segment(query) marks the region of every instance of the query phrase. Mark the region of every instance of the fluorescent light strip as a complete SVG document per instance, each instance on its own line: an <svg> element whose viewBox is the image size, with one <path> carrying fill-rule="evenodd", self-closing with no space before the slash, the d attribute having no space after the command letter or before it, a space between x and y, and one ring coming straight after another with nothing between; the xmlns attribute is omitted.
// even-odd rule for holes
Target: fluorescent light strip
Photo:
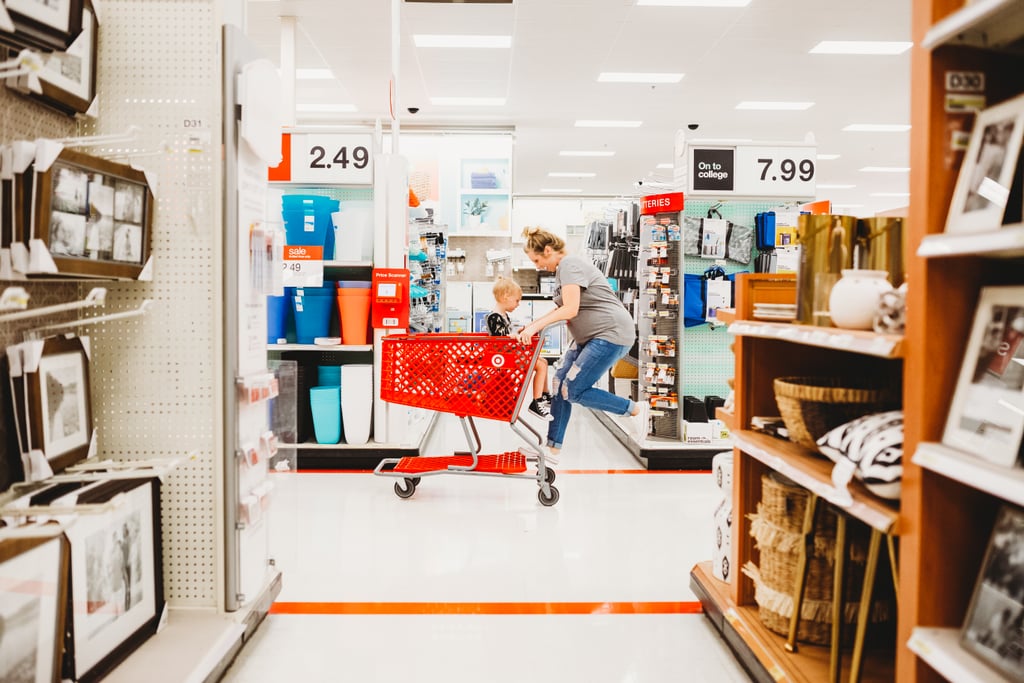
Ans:
<svg viewBox="0 0 1024 683"><path fill-rule="evenodd" d="M749 5L752 0L637 0L636 6L657 6L680 7L745 7Z"/></svg>
<svg viewBox="0 0 1024 683"><path fill-rule="evenodd" d="M834 190L839 189L852 189L857 186L853 184L816 184L816 189L830 189Z"/></svg>
<svg viewBox="0 0 1024 683"><path fill-rule="evenodd" d="M670 83L679 83L685 74L681 73L608 72L601 72L597 78L598 82L629 83L643 83L647 84Z"/></svg>
<svg viewBox="0 0 1024 683"><path fill-rule="evenodd" d="M791 102L783 101L741 101L736 105L735 109L740 110L773 111L804 111L814 106L814 102L801 102L795 101Z"/></svg>
<svg viewBox="0 0 1024 683"><path fill-rule="evenodd" d="M910 124L849 124L842 129L843 131L854 132L905 132L910 130Z"/></svg>
<svg viewBox="0 0 1024 683"><path fill-rule="evenodd" d="M816 157L817 160L834 160L840 158L840 154L817 154Z"/></svg>
<svg viewBox="0 0 1024 683"><path fill-rule="evenodd" d="M615 128L637 128L642 125L643 121L627 120L577 120L574 125L577 127Z"/></svg>
<svg viewBox="0 0 1024 683"><path fill-rule="evenodd" d="M558 155L568 157L611 157L615 155L615 151L560 151Z"/></svg>
<svg viewBox="0 0 1024 683"><path fill-rule="evenodd" d="M357 112L356 106L351 104L310 103L297 103L295 107L296 112L309 113L336 113Z"/></svg>
<svg viewBox="0 0 1024 683"><path fill-rule="evenodd" d="M578 188L542 188L539 192L546 193L556 193L563 194L580 193L583 191Z"/></svg>
<svg viewBox="0 0 1024 683"><path fill-rule="evenodd" d="M434 34L416 34L412 36L416 47L437 48L475 48L498 49L511 47L511 35L470 35Z"/></svg>
<svg viewBox="0 0 1024 683"><path fill-rule="evenodd" d="M904 41L821 41L808 52L814 54L876 55L896 55L904 53L912 47L913 43Z"/></svg>
<svg viewBox="0 0 1024 683"><path fill-rule="evenodd" d="M911 169L908 167L893 167L871 166L867 166L860 169L859 170L863 172L897 173L908 173Z"/></svg>
<svg viewBox="0 0 1024 683"><path fill-rule="evenodd" d="M431 97L431 104L439 106L504 106L506 102L506 98L500 97Z"/></svg>
<svg viewBox="0 0 1024 683"><path fill-rule="evenodd" d="M596 173L584 172L549 172L547 177L572 178L591 178L596 176Z"/></svg>
<svg viewBox="0 0 1024 683"><path fill-rule="evenodd" d="M330 80L335 78L335 77L331 69L323 68L297 68L295 71L295 78L299 80Z"/></svg>

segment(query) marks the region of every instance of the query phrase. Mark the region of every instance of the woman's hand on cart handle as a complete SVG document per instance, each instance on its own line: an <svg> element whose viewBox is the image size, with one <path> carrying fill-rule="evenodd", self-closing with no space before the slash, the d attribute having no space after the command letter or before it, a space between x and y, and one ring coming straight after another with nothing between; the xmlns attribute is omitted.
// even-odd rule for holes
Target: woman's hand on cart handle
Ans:
<svg viewBox="0 0 1024 683"><path fill-rule="evenodd" d="M532 339L535 335L535 333L532 329L533 325L528 325L521 330L514 336L521 344L528 345L532 343Z"/></svg>

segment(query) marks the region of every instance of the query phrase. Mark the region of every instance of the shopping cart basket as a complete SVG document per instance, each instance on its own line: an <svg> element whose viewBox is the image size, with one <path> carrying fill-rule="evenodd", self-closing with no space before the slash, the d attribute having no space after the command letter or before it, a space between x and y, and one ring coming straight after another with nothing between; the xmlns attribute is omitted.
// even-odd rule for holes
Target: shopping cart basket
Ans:
<svg viewBox="0 0 1024 683"><path fill-rule="evenodd" d="M555 505L560 494L553 484L556 473L546 465L541 434L519 416L542 347L543 331L526 346L510 336L498 337L482 334L428 334L387 336L383 339L380 395L384 401L454 414L459 418L470 449L469 453L444 456L389 458L382 459L373 474L403 478L393 488L402 499L411 497L423 476L446 473L482 476L512 477L536 481L540 488L538 498L544 506ZM519 451L480 456L481 444L474 417L507 421L515 433L527 443L529 455ZM535 472L529 473L528 461L537 463Z"/></svg>

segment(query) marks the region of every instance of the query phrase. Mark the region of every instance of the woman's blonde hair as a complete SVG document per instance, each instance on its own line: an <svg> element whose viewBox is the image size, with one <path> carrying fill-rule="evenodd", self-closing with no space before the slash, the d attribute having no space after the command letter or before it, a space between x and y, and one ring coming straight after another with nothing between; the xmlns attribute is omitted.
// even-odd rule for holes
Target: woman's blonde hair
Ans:
<svg viewBox="0 0 1024 683"><path fill-rule="evenodd" d="M518 296L522 296L522 289L520 285L514 281L500 275L494 283L492 290L494 296L496 300L508 295Z"/></svg>
<svg viewBox="0 0 1024 683"><path fill-rule="evenodd" d="M539 227L527 227L523 229L522 235L525 237L524 251L528 252L541 253L549 246L556 252L562 252L565 247L565 242L559 237Z"/></svg>

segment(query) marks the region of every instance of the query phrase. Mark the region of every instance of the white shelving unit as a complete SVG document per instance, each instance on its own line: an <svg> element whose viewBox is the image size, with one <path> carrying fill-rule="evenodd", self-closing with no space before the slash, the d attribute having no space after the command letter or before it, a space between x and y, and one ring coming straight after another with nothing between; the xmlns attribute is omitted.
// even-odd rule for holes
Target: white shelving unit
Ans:
<svg viewBox="0 0 1024 683"><path fill-rule="evenodd" d="M909 649L915 653L946 679L958 683L1005 683L1006 679L987 666L982 662L960 647L960 630L955 628L937 628L915 627L908 643Z"/></svg>
<svg viewBox="0 0 1024 683"><path fill-rule="evenodd" d="M1024 506L1024 470L1004 467L990 463L978 457L938 443L925 443L918 444L912 460L914 464L1010 502Z"/></svg>

